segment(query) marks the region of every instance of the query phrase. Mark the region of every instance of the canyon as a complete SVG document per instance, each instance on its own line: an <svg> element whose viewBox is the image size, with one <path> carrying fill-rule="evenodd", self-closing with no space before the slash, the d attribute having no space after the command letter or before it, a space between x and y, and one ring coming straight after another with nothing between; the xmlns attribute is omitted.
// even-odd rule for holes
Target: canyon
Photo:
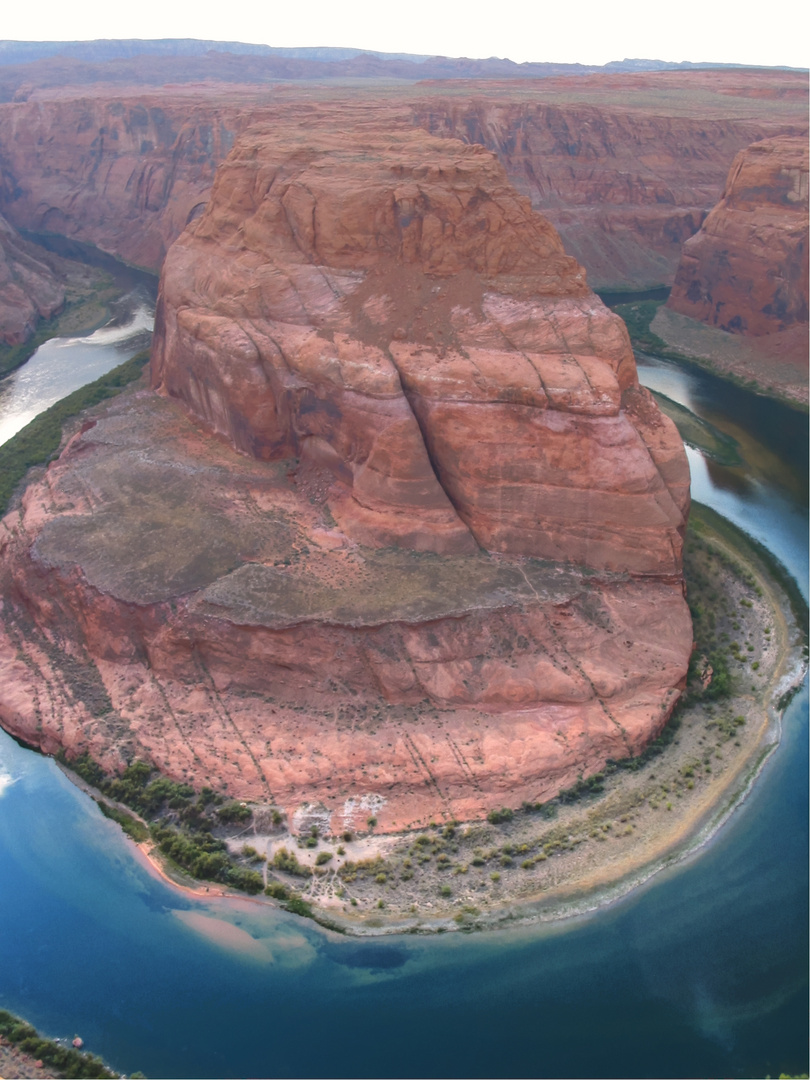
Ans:
<svg viewBox="0 0 810 1080"><path fill-rule="evenodd" d="M644 288L673 282L683 242L695 233L720 196L734 155L755 141L778 135L806 134L807 84L802 73L742 71L668 72L480 82L427 80L407 85L263 84L191 81L197 69L186 59L173 86L138 85L126 69L104 68L105 82L70 83L70 70L56 86L35 64L0 109L0 210L16 228L63 233L156 272L173 241L207 201L215 171L239 133L254 123L306 123L328 112L339 130L358 121L376 126L411 124L437 134L482 144L498 155L512 184L557 228L566 248L586 268L592 288Z"/></svg>
<svg viewBox="0 0 810 1080"><path fill-rule="evenodd" d="M44 259L41 249L24 241L5 219L0 216L0 342L9 345L20 345L32 336L39 320L50 318L61 309L65 301L65 289L53 267Z"/></svg>
<svg viewBox="0 0 810 1080"><path fill-rule="evenodd" d="M211 200L168 252L163 268L151 368L151 383L97 409L2 522L2 720L6 729L46 750L88 751L111 770L142 756L172 776L285 809L291 820L314 813L334 832L361 826L370 814L383 832L446 818L474 819L503 804L543 801L613 759L636 753L662 728L683 687L693 641L680 570L690 477L680 437L638 381L626 330L587 287L584 271L487 149L388 121L382 130L363 120L337 131L327 110L307 125L256 124L245 130L216 174Z"/></svg>

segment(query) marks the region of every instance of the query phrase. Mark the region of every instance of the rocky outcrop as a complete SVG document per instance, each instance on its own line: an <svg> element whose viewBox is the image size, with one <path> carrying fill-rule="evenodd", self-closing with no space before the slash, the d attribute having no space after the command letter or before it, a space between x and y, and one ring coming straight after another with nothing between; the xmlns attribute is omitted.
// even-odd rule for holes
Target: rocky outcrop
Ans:
<svg viewBox="0 0 810 1080"><path fill-rule="evenodd" d="M805 327L804 355L808 317L808 146L806 137L781 136L754 143L735 157L722 198L709 215L698 234L686 243L668 305L673 310L729 332L756 337L783 332L799 324Z"/></svg>
<svg viewBox="0 0 810 1080"><path fill-rule="evenodd" d="M86 749L112 769L139 755L174 776L288 809L319 803L336 832L373 813L385 830L443 817L477 818L496 806L543 800L612 759L635 753L661 729L679 694L691 650L691 625L680 578L680 544L688 503L688 469L677 432L639 387L624 325L589 292L582 269L565 253L554 229L510 185L490 152L403 127L251 129L242 136L219 171L209 207L172 248L164 266L151 377L160 394L141 389L100 409L3 522L1 548L0 718L9 731L46 749Z"/></svg>
<svg viewBox="0 0 810 1080"><path fill-rule="evenodd" d="M371 546L398 544L440 552L499 551L639 573L678 574L689 477L679 437L639 387L624 325L587 289L584 270L564 252L556 233L508 184L502 168L488 151L404 128L385 134L275 131L245 135L219 171L209 208L172 248L164 267L152 367L153 386L178 399L239 449L265 461L293 456L330 474L329 509L348 536Z"/></svg>
<svg viewBox="0 0 810 1080"><path fill-rule="evenodd" d="M474 554L444 555L392 548L377 551L351 542L330 517L321 497L318 474L253 460L206 435L176 403L143 390L109 405L81 431L0 528L0 719L7 730L51 753L62 745L71 754L87 749L110 770L137 756L151 761L173 777L293 811L305 804L320 804L334 832L363 825L371 813L384 831L445 819L472 820L499 806L542 801L613 759L637 752L660 730L679 695L691 649L691 621L677 581L581 572L570 565Z"/></svg>
<svg viewBox="0 0 810 1080"><path fill-rule="evenodd" d="M65 300L64 287L48 264L43 261L41 252L23 240L4 218L0 217L0 342L10 345L19 345L31 336L39 319L52 317L63 305Z"/></svg>

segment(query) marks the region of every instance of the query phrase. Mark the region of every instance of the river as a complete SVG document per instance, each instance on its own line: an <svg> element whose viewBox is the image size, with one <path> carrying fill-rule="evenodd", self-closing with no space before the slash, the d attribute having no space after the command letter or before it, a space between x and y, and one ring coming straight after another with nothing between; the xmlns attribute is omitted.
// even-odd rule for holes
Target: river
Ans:
<svg viewBox="0 0 810 1080"><path fill-rule="evenodd" d="M148 1076L347 1076L748 1077L807 1069L807 803L807 684L786 712L782 741L748 799L707 847L607 909L561 923L482 934L364 941L341 938L293 916L250 901L194 901L155 878L115 826L46 759L23 749L0 732L0 1006L21 1014L48 1036L82 1036L91 1050L126 1072L141 1068ZM807 418L705 376L652 358L640 358L641 379L738 438L745 466L724 470L690 450L694 494L766 542L807 589Z"/></svg>
<svg viewBox="0 0 810 1080"><path fill-rule="evenodd" d="M43 344L27 362L0 383L0 445L6 442L41 412L75 390L98 378L148 345L154 322L154 302L144 290L134 290L117 302L118 314L113 322L85 336L67 339L53 338Z"/></svg>

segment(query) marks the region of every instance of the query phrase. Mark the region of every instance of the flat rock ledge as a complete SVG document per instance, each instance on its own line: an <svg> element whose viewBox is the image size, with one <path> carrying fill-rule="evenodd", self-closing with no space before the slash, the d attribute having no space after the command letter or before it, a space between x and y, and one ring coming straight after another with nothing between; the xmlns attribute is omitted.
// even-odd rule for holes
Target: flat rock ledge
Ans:
<svg viewBox="0 0 810 1080"><path fill-rule="evenodd" d="M544 800L614 759L635 753L662 729L683 685L692 644L691 624L680 578L640 578L529 558L473 553L465 556L361 546L342 533L329 512L317 467L291 459L269 463L251 460L209 434L175 402L138 389L98 408L2 523L0 553L3 605L0 639L0 721L7 730L46 751L89 752L109 770L137 757L148 760L171 777L284 809L290 821L314 806L325 832L357 828L373 813L380 831L395 831L437 820L480 818L497 805Z"/></svg>

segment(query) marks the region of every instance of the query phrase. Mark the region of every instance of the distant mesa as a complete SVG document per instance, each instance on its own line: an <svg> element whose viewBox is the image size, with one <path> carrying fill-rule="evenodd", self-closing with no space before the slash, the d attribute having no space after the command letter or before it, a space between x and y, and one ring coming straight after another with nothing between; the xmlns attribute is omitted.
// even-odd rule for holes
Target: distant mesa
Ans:
<svg viewBox="0 0 810 1080"><path fill-rule="evenodd" d="M0 66L23 64L56 57L96 63L133 59L140 56L209 59L217 54L262 58L269 66L274 61L304 61L311 66L298 69L297 77L315 77L321 65L335 65L335 77L353 73L373 74L363 70L362 61L375 61L379 74L381 62L392 76L407 77L410 68L411 77L501 78L506 77L532 78L569 73L693 70L717 68L739 68L745 65L687 61L673 62L650 59L628 59L612 61L604 65L590 65L549 62L515 62L504 58L492 57L480 59L333 47L275 47L260 44L194 39L98 39L83 41L24 41L0 40ZM347 69L347 65L359 60L362 65Z"/></svg>

